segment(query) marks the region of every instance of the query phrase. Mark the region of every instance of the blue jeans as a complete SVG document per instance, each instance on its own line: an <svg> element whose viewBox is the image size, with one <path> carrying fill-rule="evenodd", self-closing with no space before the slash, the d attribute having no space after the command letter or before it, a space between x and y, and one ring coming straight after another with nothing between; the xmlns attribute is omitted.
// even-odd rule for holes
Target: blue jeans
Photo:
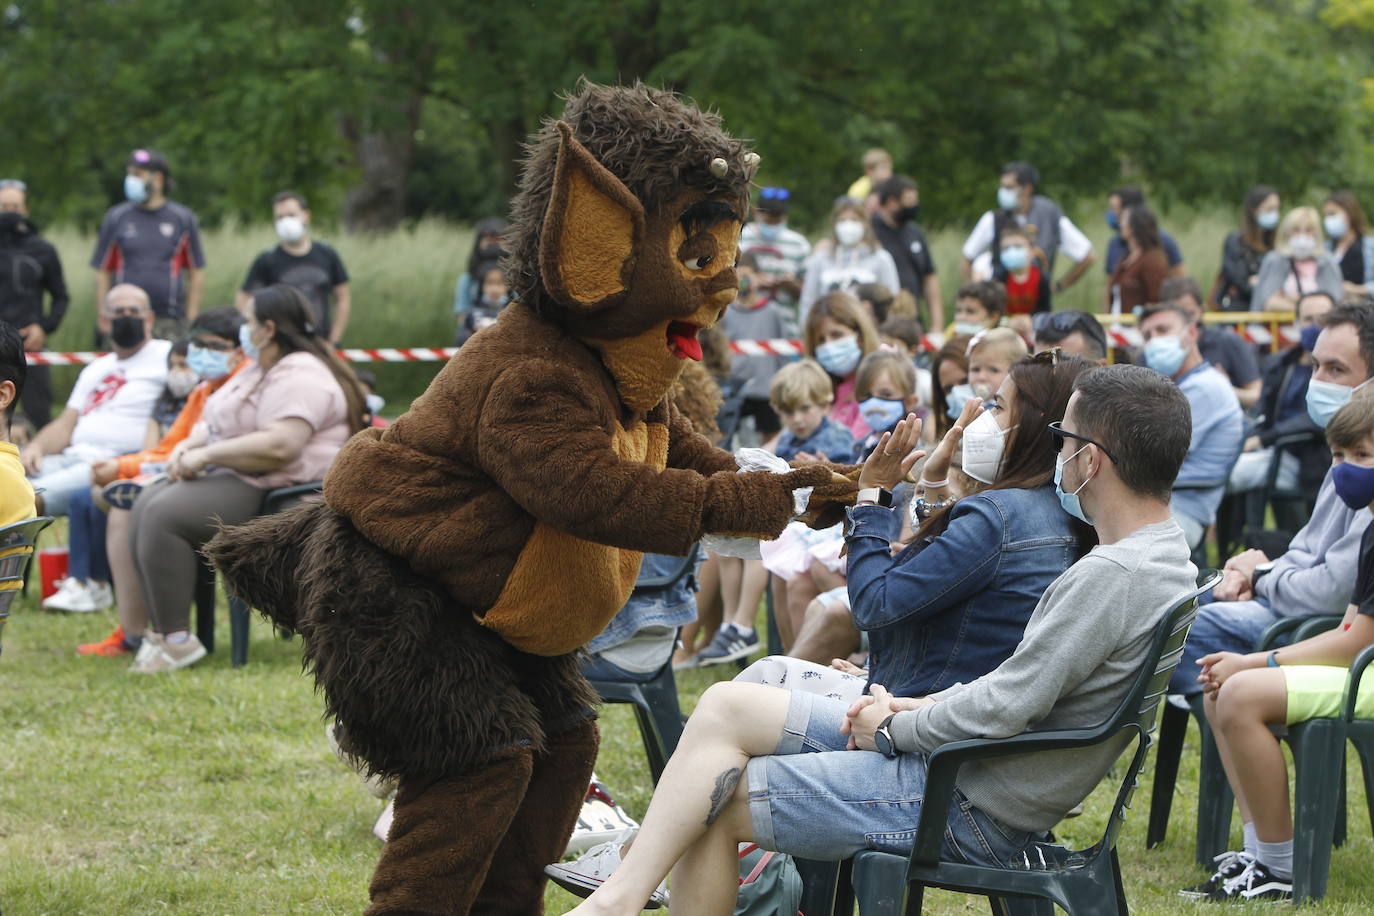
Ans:
<svg viewBox="0 0 1374 916"><path fill-rule="evenodd" d="M91 465L97 458L92 450L69 450L62 453L47 455L41 461L41 475L30 480L36 491L40 489L44 505L44 514L52 516L68 515L70 501L74 493L82 489L90 490L91 482ZM112 457L111 453L99 457Z"/></svg>
<svg viewBox="0 0 1374 916"><path fill-rule="evenodd" d="M581 663L582 674L590 680L621 682L646 683L654 679L658 672L641 673L627 670L607 660L598 653L592 653L584 658Z"/></svg>
<svg viewBox="0 0 1374 916"><path fill-rule="evenodd" d="M69 518L69 575L73 578L86 581L110 582L111 578L106 548L107 514L95 506L90 486L72 491L68 506Z"/></svg>
<svg viewBox="0 0 1374 916"><path fill-rule="evenodd" d="M1196 680L1200 670L1197 660L1211 653L1223 651L1246 653L1252 651L1254 643L1267 627L1282 617L1261 600L1232 602L1212 602L1201 607L1192 626L1179 663L1170 681L1169 689L1171 693L1191 695L1201 692L1201 686Z"/></svg>
<svg viewBox="0 0 1374 916"><path fill-rule="evenodd" d="M891 760L875 752L844 750L848 738L838 733L849 703L792 690L784 730L773 756L752 758L746 769L754 841L765 848L815 860L840 861L868 848L906 856L910 852L921 813L927 773L927 757L922 754L903 754ZM941 856L950 860L999 867L1014 867L1027 847L1044 836L1003 826L956 791L949 812Z"/></svg>

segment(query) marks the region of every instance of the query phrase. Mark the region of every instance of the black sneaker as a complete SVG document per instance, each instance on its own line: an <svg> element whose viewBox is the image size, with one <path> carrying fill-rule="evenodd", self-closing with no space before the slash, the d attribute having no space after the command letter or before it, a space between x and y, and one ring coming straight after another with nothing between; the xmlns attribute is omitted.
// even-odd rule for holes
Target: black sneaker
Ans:
<svg viewBox="0 0 1374 916"><path fill-rule="evenodd" d="M1226 883L1240 876L1254 859L1245 851L1227 851L1213 858L1218 868L1205 882L1180 890L1179 895L1184 898L1217 900L1225 898L1223 892Z"/></svg>
<svg viewBox="0 0 1374 916"><path fill-rule="evenodd" d="M708 646L697 655L699 667L729 663L747 657L759 648L760 640L757 631L744 635L732 624L726 624L717 633Z"/></svg>
<svg viewBox="0 0 1374 916"><path fill-rule="evenodd" d="M1291 901L1293 895L1291 878L1281 878L1275 875L1261 862L1253 860L1241 874L1224 885L1221 899L1226 900L1253 901Z"/></svg>

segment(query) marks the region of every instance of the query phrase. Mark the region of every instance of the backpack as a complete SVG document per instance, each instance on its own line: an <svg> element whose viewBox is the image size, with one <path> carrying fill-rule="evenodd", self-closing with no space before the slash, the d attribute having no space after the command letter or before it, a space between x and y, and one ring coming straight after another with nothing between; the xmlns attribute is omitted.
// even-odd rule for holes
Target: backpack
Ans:
<svg viewBox="0 0 1374 916"><path fill-rule="evenodd" d="M802 895L802 879L792 859L789 855L763 850L757 844L750 843L739 846L740 877L735 916L798 916Z"/></svg>

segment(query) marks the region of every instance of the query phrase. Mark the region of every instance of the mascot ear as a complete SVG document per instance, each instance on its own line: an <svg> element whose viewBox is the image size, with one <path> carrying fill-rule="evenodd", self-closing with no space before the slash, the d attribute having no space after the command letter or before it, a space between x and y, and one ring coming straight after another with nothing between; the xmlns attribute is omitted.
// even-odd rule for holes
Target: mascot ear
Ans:
<svg viewBox="0 0 1374 916"><path fill-rule="evenodd" d="M552 190L541 232L539 259L545 289L558 301L575 310L588 313L616 304L626 291L644 235L645 217L642 205L626 186L597 160L573 136L568 124L558 121L560 139Z"/></svg>

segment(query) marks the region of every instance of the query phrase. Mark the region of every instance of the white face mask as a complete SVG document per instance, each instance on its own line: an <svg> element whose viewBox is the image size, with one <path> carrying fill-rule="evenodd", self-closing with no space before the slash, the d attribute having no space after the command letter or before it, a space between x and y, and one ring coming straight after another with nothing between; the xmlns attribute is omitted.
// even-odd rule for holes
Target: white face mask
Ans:
<svg viewBox="0 0 1374 916"><path fill-rule="evenodd" d="M275 228L281 241L290 244L298 241L304 237L306 228L303 220L295 216L285 216L275 221Z"/></svg>
<svg viewBox="0 0 1374 916"><path fill-rule="evenodd" d="M994 483L1000 470L1004 455L1006 436L1015 426L1004 430L998 424L993 412L989 410L982 413L966 428L962 438L963 452L962 468L965 474L985 484Z"/></svg>
<svg viewBox="0 0 1374 916"><path fill-rule="evenodd" d="M857 219L844 219L836 222L834 227L836 236L841 245L847 247L857 245L864 237L864 225Z"/></svg>
<svg viewBox="0 0 1374 916"><path fill-rule="evenodd" d="M1317 246L1316 238L1312 235L1307 233L1296 233L1289 237L1288 244L1294 258L1303 259L1311 257L1315 251Z"/></svg>

